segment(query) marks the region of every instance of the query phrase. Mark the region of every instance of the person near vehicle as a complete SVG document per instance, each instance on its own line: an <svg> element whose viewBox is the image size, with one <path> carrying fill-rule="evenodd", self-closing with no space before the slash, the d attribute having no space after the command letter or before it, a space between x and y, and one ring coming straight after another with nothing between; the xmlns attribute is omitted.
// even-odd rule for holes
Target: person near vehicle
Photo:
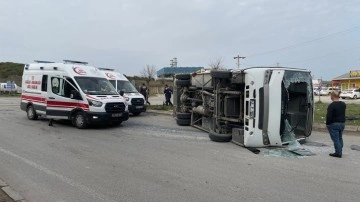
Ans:
<svg viewBox="0 0 360 202"><path fill-rule="evenodd" d="M341 158L342 156L343 141L342 137L343 131L345 127L345 117L346 105L344 102L340 101L339 102L339 98L340 92L335 90L336 91L332 91L331 96L332 103L328 106L327 110L326 121L327 128L329 132L331 138L334 144L335 152L328 155L335 157Z"/></svg>
<svg viewBox="0 0 360 202"><path fill-rule="evenodd" d="M171 97L172 91L168 86L166 83L164 90L165 100L165 105L169 105L171 106L173 105L171 101Z"/></svg>
<svg viewBox="0 0 360 202"><path fill-rule="evenodd" d="M148 100L148 94L149 92L147 86L146 87L145 83L143 83L142 86L141 85L139 92L140 90L140 92L144 97L146 101L146 103L150 105L150 102Z"/></svg>

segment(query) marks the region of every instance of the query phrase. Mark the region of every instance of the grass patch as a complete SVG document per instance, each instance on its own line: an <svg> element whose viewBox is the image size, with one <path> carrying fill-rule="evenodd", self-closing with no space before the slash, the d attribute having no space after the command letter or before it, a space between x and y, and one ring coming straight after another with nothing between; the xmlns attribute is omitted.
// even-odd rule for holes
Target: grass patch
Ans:
<svg viewBox="0 0 360 202"><path fill-rule="evenodd" d="M327 106L328 108L329 103L316 102L315 104L314 121L316 123L320 123L324 124L326 120ZM347 108L346 109L346 117L353 116L358 118L358 120L346 120L346 123L344 124L351 125L360 125L360 105L351 103L352 104L346 104Z"/></svg>
<svg viewBox="0 0 360 202"><path fill-rule="evenodd" d="M0 94L0 97L19 97L22 95L19 93L15 93L17 94L11 93L12 94L4 93L2 94Z"/></svg>
<svg viewBox="0 0 360 202"><path fill-rule="evenodd" d="M152 110L158 110L171 111L173 110L173 106L159 105L149 105L148 104L147 109Z"/></svg>

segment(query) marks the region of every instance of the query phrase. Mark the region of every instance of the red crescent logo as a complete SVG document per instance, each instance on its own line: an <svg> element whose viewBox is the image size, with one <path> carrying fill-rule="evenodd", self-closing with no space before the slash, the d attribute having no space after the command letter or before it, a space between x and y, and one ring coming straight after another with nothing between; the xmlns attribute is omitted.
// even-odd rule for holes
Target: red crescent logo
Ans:
<svg viewBox="0 0 360 202"><path fill-rule="evenodd" d="M85 75L86 73L87 72L79 67L72 67L74 72L80 75Z"/></svg>
<svg viewBox="0 0 360 202"><path fill-rule="evenodd" d="M115 79L115 76L113 74L109 73L105 73L106 76L111 79Z"/></svg>

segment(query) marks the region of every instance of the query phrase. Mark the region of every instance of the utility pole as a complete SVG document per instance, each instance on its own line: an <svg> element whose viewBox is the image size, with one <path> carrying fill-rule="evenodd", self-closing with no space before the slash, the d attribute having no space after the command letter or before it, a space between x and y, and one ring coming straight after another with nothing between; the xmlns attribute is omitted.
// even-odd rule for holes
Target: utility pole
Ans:
<svg viewBox="0 0 360 202"><path fill-rule="evenodd" d="M240 59L244 59L247 57L243 57L238 55L239 56L234 57L234 59L237 59L237 66L239 70L240 67Z"/></svg>
<svg viewBox="0 0 360 202"><path fill-rule="evenodd" d="M177 67L177 58L175 56L173 59L174 63L174 67Z"/></svg>
<svg viewBox="0 0 360 202"><path fill-rule="evenodd" d="M170 67L174 67L174 61L172 60L170 60Z"/></svg>
<svg viewBox="0 0 360 202"><path fill-rule="evenodd" d="M174 58L170 60L170 67L177 67L177 59L175 56Z"/></svg>

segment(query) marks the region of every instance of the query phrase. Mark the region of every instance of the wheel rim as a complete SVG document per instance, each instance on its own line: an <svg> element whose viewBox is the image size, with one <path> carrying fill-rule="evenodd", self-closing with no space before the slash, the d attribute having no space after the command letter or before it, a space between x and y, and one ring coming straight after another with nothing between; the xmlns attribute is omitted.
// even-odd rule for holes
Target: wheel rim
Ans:
<svg viewBox="0 0 360 202"><path fill-rule="evenodd" d="M34 114L32 107L29 107L28 110L28 116L29 118L33 118Z"/></svg>
<svg viewBox="0 0 360 202"><path fill-rule="evenodd" d="M357 97L358 96L354 95L354 99L357 99Z"/></svg>
<svg viewBox="0 0 360 202"><path fill-rule="evenodd" d="M77 115L76 118L76 125L81 127L81 125L82 127L84 123L84 119L82 115Z"/></svg>

